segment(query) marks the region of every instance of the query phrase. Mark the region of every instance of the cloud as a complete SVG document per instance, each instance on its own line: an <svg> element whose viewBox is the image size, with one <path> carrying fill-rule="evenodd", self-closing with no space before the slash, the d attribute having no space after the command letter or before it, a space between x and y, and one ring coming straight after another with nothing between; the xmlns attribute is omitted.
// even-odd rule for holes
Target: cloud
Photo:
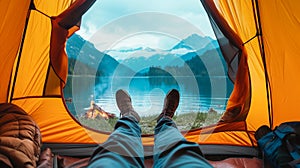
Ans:
<svg viewBox="0 0 300 168"><path fill-rule="evenodd" d="M117 49L122 47L127 48L129 48L133 46L140 47L147 47L156 48L160 46L160 40L162 39L160 35L149 33L145 33L141 34L138 34L124 39L115 45L114 48ZM145 40L146 39L148 40Z"/></svg>
<svg viewBox="0 0 300 168"><path fill-rule="evenodd" d="M103 51L109 49L114 45L120 41L129 37L135 36L138 34L152 34L152 36L146 36L153 38L153 35L160 36L160 38L164 37L169 37L169 39L177 39L181 40L192 34L197 33L195 34L203 35L203 32L197 27L193 24L182 18L175 15L157 12L141 12L119 18L107 24L100 28L93 34L89 40L93 42L97 48ZM143 41L151 41L151 39L144 38Z"/></svg>
<svg viewBox="0 0 300 168"><path fill-rule="evenodd" d="M152 39L143 39L145 40L151 40L156 41L156 44L165 45L170 45L171 41L163 40L161 34L178 39L182 39L193 33L204 34L210 36L214 36L209 21L203 8L199 0L186 0L182 1L174 0L153 0L149 1L141 0L104 0L100 1L96 1L89 11L83 16L82 26L80 31L78 33L86 39L88 39L93 42L98 49L103 50L110 48L126 38L148 33L151 32L160 36L155 38L148 36L144 36Z"/></svg>
<svg viewBox="0 0 300 168"><path fill-rule="evenodd" d="M80 31L79 29L78 34L82 36L82 37L86 39L90 38L91 35L95 33L98 29L93 21L89 20L87 20L84 22L86 23L80 26Z"/></svg>

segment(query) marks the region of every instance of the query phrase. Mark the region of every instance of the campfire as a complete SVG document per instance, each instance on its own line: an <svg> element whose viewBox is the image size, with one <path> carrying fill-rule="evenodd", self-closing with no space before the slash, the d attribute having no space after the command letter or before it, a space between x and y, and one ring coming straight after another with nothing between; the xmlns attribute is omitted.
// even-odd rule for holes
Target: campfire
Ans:
<svg viewBox="0 0 300 168"><path fill-rule="evenodd" d="M115 118L116 116L115 114L107 112L100 107L93 101L91 101L90 106L90 107L85 113L85 118L92 119L99 118L103 118L107 120L111 118Z"/></svg>

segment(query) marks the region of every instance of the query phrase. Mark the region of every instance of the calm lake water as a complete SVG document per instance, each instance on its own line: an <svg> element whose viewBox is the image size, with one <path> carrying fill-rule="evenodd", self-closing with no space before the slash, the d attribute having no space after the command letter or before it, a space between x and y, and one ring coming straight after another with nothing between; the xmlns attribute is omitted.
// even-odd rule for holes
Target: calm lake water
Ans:
<svg viewBox="0 0 300 168"><path fill-rule="evenodd" d="M132 98L133 106L137 112L141 115L147 116L157 114L161 112L163 105L164 98L168 91L174 88L179 90L180 94L180 103L176 113L180 113L206 111L211 107L220 112L224 111L227 101L233 87L232 83L225 76L203 77L194 77L196 76L186 77L159 76L151 77L140 76L126 77L103 77L73 76L68 78L68 84L64 90L65 99L72 99L72 103L67 101L68 109L75 115L81 115L84 113L84 109L89 107L91 100L95 100L96 104L103 108L105 111L117 114L119 117L119 111L116 104L115 93L118 89L124 89L128 91Z"/></svg>

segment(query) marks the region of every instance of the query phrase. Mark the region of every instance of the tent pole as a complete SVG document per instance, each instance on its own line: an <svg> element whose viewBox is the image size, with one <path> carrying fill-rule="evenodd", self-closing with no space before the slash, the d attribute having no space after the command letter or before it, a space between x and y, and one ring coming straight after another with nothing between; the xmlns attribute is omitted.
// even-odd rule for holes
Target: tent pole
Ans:
<svg viewBox="0 0 300 168"><path fill-rule="evenodd" d="M256 28L258 36L257 35L260 48L262 60L264 68L265 79L266 83L265 82L266 88L267 98L268 106L269 124L270 128L273 128L273 113L272 108L271 93L271 89L270 84L267 67L266 60L264 45L263 40L262 29L260 15L258 0L252 0L253 13L254 13Z"/></svg>
<svg viewBox="0 0 300 168"><path fill-rule="evenodd" d="M17 58L17 63L16 67L15 72L12 83L11 92L9 99L9 103L11 103L13 99L14 90L16 82L17 76L18 71L21 58L23 47L24 43L27 30L29 20L31 12L32 7L34 7L34 5L33 0L31 0L30 6L29 6L27 15L24 27L22 38L19 49L19 52Z"/></svg>

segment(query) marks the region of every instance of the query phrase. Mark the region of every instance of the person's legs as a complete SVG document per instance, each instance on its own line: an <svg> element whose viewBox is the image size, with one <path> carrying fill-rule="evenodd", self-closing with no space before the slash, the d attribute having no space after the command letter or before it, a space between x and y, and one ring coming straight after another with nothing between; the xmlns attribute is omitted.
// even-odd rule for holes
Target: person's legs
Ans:
<svg viewBox="0 0 300 168"><path fill-rule="evenodd" d="M160 167L158 168L165 167L208 167L212 167L203 157L200 149L198 144L191 142L187 141L177 128L176 125L172 119L175 111L178 106L179 100L179 92L176 90L172 90L166 95L165 101L164 108L158 119L158 122L155 128L154 153L153 159L154 163L153 168Z"/></svg>
<svg viewBox="0 0 300 168"><path fill-rule="evenodd" d="M123 117L119 119L115 127L114 131L109 137L107 141L99 146L96 150L92 156L90 161L88 167L144 167L144 152L141 139L141 129L138 123L139 123L140 118L137 113L133 109L131 104L131 100L128 94L124 90L119 90L116 94L117 103L121 113Z"/></svg>
<svg viewBox="0 0 300 168"><path fill-rule="evenodd" d="M167 117L162 117L158 123L155 129L155 134L154 157L154 168L158 167L162 168L163 167L169 167L167 168L175 167L173 168L182 167L212 167L203 157L200 149L198 144L191 142L187 141L179 131L176 126L173 120Z"/></svg>
<svg viewBox="0 0 300 168"><path fill-rule="evenodd" d="M88 167L144 167L144 153L141 140L141 130L139 125L137 121L129 117L122 117L117 123L114 131L109 137L107 141L99 146L96 150L91 158L90 162Z"/></svg>

